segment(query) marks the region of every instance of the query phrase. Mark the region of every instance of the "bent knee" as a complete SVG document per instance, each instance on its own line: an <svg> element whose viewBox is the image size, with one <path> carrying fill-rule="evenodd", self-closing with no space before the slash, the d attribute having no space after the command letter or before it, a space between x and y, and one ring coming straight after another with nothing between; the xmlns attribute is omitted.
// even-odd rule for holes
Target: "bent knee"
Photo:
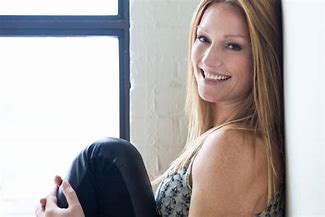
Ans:
<svg viewBox="0 0 325 217"><path fill-rule="evenodd" d="M128 161L137 160L142 157L136 148L136 147L126 140L117 138L108 137L99 140L90 145L87 149L91 152L90 154L90 158L94 158L101 157L114 159L118 163L123 163Z"/></svg>

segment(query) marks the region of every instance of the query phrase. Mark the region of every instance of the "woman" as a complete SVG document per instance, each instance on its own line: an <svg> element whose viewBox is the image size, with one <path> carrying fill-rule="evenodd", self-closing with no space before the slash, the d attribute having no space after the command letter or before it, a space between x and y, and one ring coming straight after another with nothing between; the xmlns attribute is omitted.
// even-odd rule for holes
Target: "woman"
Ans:
<svg viewBox="0 0 325 217"><path fill-rule="evenodd" d="M41 200L41 205L37 212L37 217L48 216L89 216L182 216L198 217L221 216L284 216L284 170L283 133L281 49L281 24L280 3L275 0L203 0L198 7L192 22L190 37L190 50L187 98L187 110L189 118L188 140L184 151L172 164L162 178L156 194L156 205L154 204L150 185L141 158L131 145L122 140L110 139L96 143L84 150L75 160L68 178L73 187L66 181L61 184L60 176L55 178L55 186L61 186L68 201L67 205L60 189L58 195L58 204L63 207L69 205L69 209L59 209L56 203L57 187L53 191L50 196Z"/></svg>

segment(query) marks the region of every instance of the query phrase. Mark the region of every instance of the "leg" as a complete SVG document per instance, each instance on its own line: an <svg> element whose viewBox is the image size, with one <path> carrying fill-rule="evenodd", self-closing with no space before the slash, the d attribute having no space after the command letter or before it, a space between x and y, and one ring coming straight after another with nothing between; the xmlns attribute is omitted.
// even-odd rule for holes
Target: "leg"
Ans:
<svg viewBox="0 0 325 217"><path fill-rule="evenodd" d="M80 153L73 163L67 178L76 192L85 213L86 217L153 217L157 216L155 203L151 185L141 157L135 147L125 140L108 138L97 142L88 147ZM58 194L58 205L61 207L68 207L61 188L60 187Z"/></svg>

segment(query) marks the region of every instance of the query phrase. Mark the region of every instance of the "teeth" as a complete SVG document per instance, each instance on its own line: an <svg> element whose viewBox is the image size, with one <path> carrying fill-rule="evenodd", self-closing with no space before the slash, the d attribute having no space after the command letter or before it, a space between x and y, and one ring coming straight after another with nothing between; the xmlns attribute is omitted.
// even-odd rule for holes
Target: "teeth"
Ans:
<svg viewBox="0 0 325 217"><path fill-rule="evenodd" d="M222 80L226 80L230 78L232 76L220 75L213 75L208 73L204 73L206 79L215 80L221 81Z"/></svg>

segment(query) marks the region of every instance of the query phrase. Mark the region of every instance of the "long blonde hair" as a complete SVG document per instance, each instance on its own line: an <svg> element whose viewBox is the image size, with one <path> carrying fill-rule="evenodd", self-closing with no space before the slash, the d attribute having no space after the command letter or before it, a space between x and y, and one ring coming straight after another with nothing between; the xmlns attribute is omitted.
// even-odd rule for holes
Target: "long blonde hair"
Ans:
<svg viewBox="0 0 325 217"><path fill-rule="evenodd" d="M189 46L189 50L187 90L186 105L185 107L188 118L188 132L187 141L183 152L171 165L171 170L177 170L183 168L200 149L208 135L212 132L226 125L241 122L240 126L244 126L245 130L249 130L263 139L267 156L268 172L268 201L271 200L275 192L275 178L277 175L274 165L272 151L275 150L281 154L283 149L283 133L282 64L282 42L281 11L280 2L276 0L204 0L198 6L191 23ZM200 22L205 11L211 4L220 2L227 3L235 7L239 8L246 19L250 36L252 51L254 78L252 91L241 107L240 112L220 126L214 127L213 122L212 103L202 100L198 93L198 89L191 62L190 57L192 46L196 38L196 29Z"/></svg>

